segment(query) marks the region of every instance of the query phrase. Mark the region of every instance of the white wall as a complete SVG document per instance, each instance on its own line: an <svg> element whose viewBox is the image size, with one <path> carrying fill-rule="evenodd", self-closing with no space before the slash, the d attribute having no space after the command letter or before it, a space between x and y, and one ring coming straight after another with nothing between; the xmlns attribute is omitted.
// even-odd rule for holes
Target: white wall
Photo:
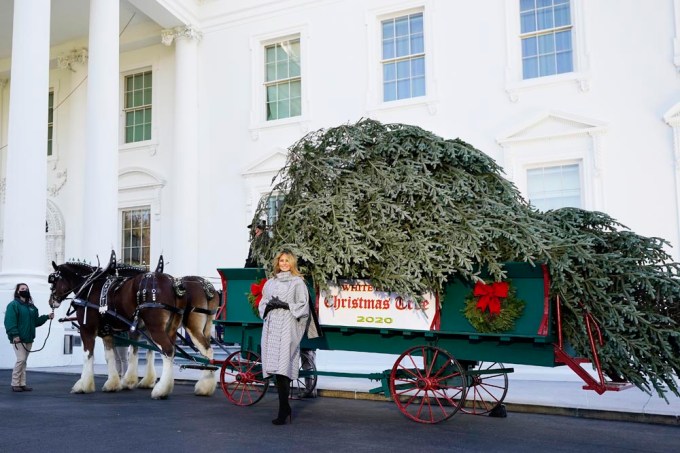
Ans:
<svg viewBox="0 0 680 453"><path fill-rule="evenodd" d="M673 133L662 117L680 101L677 68L673 65L674 1L599 1L573 0L578 73L526 83L517 80L516 29L516 6L507 0L489 0L481 2L439 0L405 1L372 0L322 1L289 0L274 4L264 0L237 7L230 1L208 1L198 8L196 27L204 33L199 46L199 124L200 188L199 266L194 273L215 278L217 267L241 267L248 251L248 225L260 193L267 189L272 175L283 162L283 152L308 132L370 117L385 122L412 123L447 138L459 137L500 161L521 190L526 187L522 172L530 159L555 159L572 152L588 160L586 207L601 209L642 235L664 237L672 242L674 258L680 258ZM174 123L174 47L161 46L159 26L159 43L120 54L121 73L151 67L154 75L153 140L140 146L120 146L119 171L151 184L150 188L122 193L121 203L150 200L156 205L152 213L152 263L163 252L169 274L177 244L172 242L172 217L183 215L182 204L173 202L173 130L183 125ZM48 186L61 187L50 199L61 210L65 223L65 258L82 258L80 240L84 228L96 228L97 219L83 218L82 201L83 186L82 163L85 151L85 121L86 67L76 67L76 72L53 68L50 81L61 104L55 116L55 157L50 161ZM428 92L426 98L384 105L380 102L379 21L382 15L424 7ZM302 39L303 117L274 122L262 122L261 42L298 32ZM0 146L6 142L9 86L0 99ZM545 130L570 133L563 137L536 139ZM4 172L4 149L0 157Z"/></svg>

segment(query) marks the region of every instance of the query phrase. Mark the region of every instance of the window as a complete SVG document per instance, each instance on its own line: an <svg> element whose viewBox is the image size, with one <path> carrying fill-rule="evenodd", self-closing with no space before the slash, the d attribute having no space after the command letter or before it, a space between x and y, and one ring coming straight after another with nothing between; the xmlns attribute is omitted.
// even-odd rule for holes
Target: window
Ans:
<svg viewBox="0 0 680 453"><path fill-rule="evenodd" d="M423 13L420 12L381 21L382 39L383 101L386 102L422 96L426 95L425 74L425 55Z"/></svg>
<svg viewBox="0 0 680 453"><path fill-rule="evenodd" d="M127 264L148 267L150 258L150 207L139 208L122 211L122 238L121 242L122 248L122 261Z"/></svg>
<svg viewBox="0 0 680 453"><path fill-rule="evenodd" d="M267 121L293 117L301 115L301 103L302 99L301 88L300 49L300 38L279 42L265 47L265 80Z"/></svg>
<svg viewBox="0 0 680 453"><path fill-rule="evenodd" d="M152 71L144 72L131 75L125 77L124 94L125 130L125 143L131 143L143 141L151 139L152 107Z"/></svg>
<svg viewBox="0 0 680 453"><path fill-rule="evenodd" d="M520 25L522 56L522 68L523 80L563 73L573 72L573 54L571 8L570 0L520 0Z"/></svg>
<svg viewBox="0 0 680 453"><path fill-rule="evenodd" d="M581 208L581 195L580 164L570 164L530 169L527 172L527 185L529 201L536 208L542 211L564 207L572 207Z"/></svg>
<svg viewBox="0 0 680 453"><path fill-rule="evenodd" d="M285 196L282 194L277 194L275 195L270 195L267 200L267 224L271 226L277 221L279 214L280 209L283 203Z"/></svg>
<svg viewBox="0 0 680 453"><path fill-rule="evenodd" d="M47 129L48 133L47 152L47 156L52 156L53 150L52 151L53 145L53 120L54 92L50 90L48 97L48 125Z"/></svg>

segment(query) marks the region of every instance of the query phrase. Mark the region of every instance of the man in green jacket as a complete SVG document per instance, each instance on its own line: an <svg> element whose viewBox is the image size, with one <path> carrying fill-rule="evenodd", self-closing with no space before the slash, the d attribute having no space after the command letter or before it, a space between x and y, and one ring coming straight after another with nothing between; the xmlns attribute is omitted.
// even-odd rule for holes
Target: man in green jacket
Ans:
<svg viewBox="0 0 680 453"><path fill-rule="evenodd" d="M44 315L39 315L38 310L33 303L28 286L22 282L16 285L14 296L14 300L8 304L5 314L4 324L9 340L14 347L17 360L13 370L11 383L12 391L17 392L30 391L33 389L26 385L26 364L35 336L35 328L42 325L49 319L53 319L54 314Z"/></svg>

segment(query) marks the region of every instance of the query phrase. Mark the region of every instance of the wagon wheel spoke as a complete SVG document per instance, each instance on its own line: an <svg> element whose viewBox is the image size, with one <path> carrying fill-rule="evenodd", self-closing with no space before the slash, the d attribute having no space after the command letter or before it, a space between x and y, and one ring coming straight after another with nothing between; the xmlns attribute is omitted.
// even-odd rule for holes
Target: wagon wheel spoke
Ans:
<svg viewBox="0 0 680 453"><path fill-rule="evenodd" d="M463 412L476 415L484 415L488 414L501 405L507 393L508 385L508 380L507 373L502 371L494 372L497 370L502 370L506 367L501 363L493 362L480 362L468 372L468 386L473 391L469 393L466 403L461 409Z"/></svg>
<svg viewBox="0 0 680 453"><path fill-rule="evenodd" d="M409 349L399 356L390 373L390 392L393 399L402 413L411 419L423 423L437 423L447 419L454 415L465 402L466 388L466 381L464 371L460 364L445 350L430 346L418 346Z"/></svg>
<svg viewBox="0 0 680 453"><path fill-rule="evenodd" d="M228 356L222 365L220 376L221 387L226 397L233 403L240 406L247 406L257 403L264 395L269 385L269 381L264 379L259 355L249 351L237 351Z"/></svg>
<svg viewBox="0 0 680 453"><path fill-rule="evenodd" d="M291 380L290 398L295 399L311 397L315 396L314 390L316 389L317 381L318 380L316 365L312 362L305 364L301 364L299 372L299 376L297 379Z"/></svg>

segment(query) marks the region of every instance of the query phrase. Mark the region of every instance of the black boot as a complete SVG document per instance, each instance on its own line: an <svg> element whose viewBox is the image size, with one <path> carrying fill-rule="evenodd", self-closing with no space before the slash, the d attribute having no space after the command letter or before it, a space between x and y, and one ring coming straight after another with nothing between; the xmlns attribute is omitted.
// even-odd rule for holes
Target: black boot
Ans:
<svg viewBox="0 0 680 453"><path fill-rule="evenodd" d="M281 425L285 424L288 418L292 424L292 411L288 400L290 388L290 380L287 376L281 375L276 375L276 382L278 390L279 406L278 417L271 422L275 425Z"/></svg>

